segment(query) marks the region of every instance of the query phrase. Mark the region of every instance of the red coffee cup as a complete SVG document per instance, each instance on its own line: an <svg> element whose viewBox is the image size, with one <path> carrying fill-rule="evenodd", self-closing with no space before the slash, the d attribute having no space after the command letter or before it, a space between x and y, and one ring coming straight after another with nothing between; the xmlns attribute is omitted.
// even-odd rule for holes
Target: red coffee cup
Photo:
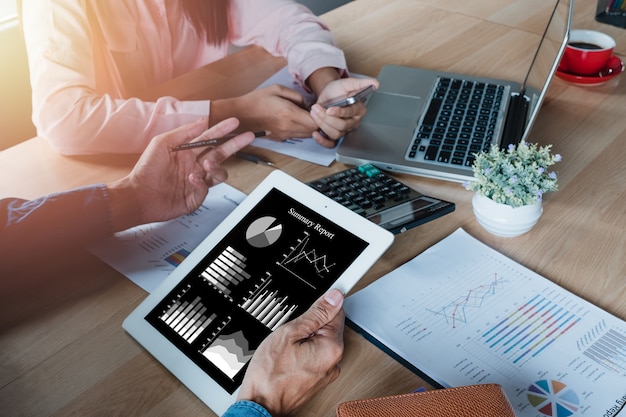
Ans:
<svg viewBox="0 0 626 417"><path fill-rule="evenodd" d="M616 44L614 39L608 35L601 32L590 30L572 30L559 68L560 70L572 73L578 75L594 75L599 73L607 64L613 53Z"/></svg>

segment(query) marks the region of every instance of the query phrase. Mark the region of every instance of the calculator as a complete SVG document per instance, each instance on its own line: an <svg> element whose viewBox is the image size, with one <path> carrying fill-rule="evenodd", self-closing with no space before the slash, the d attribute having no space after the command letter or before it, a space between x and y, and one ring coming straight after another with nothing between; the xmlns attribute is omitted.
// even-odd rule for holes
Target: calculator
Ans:
<svg viewBox="0 0 626 417"><path fill-rule="evenodd" d="M414 227L438 218L455 210L455 204L447 201L424 195L388 175L378 168L371 164L366 164L347 169L319 179L306 183L320 192L395 234L401 233Z"/></svg>

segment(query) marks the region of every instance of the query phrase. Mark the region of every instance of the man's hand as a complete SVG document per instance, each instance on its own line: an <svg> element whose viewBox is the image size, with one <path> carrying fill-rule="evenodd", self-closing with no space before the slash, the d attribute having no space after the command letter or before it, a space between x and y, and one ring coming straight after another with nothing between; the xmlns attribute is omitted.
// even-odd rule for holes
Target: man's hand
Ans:
<svg viewBox="0 0 626 417"><path fill-rule="evenodd" d="M206 197L208 188L226 180L227 173L220 163L254 140L254 135L250 132L243 133L213 148L199 148L172 152L173 147L187 142L219 138L231 132L240 125L236 118L229 118L207 130L208 119L203 119L155 137L144 152L129 175L108 186L110 192L114 229L119 231L135 225L168 220L193 211L199 207Z"/></svg>
<svg viewBox="0 0 626 417"><path fill-rule="evenodd" d="M237 400L251 400L261 405L275 417L284 416L292 414L322 388L337 378L340 372L338 364L343 354L344 313L342 309L343 297L340 291L333 289L320 298L301 316L281 326L266 338L255 352L247 370Z"/></svg>

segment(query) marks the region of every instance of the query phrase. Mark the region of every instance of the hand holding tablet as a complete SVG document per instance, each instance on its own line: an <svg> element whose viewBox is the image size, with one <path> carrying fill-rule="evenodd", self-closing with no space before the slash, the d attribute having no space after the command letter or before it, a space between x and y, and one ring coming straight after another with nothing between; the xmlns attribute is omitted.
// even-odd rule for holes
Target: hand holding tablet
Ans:
<svg viewBox="0 0 626 417"><path fill-rule="evenodd" d="M273 416L283 416L292 415L321 389L336 379L340 372L338 364L343 354L343 336L345 316L342 309L343 297L340 291L332 289L319 299L301 316L278 328L275 333L264 340L254 354L247 371L237 400L253 401L261 405Z"/></svg>
<svg viewBox="0 0 626 417"><path fill-rule="evenodd" d="M256 349L266 337L284 323L301 315L321 296L332 287L346 294L393 242L392 234L281 171L273 171L185 260L123 323L128 332L216 413L221 414L235 401L248 364Z"/></svg>

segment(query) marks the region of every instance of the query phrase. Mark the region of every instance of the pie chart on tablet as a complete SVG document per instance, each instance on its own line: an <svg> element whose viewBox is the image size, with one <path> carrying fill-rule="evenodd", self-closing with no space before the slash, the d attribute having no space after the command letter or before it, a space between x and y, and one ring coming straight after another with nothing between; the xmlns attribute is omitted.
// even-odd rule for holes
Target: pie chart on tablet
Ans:
<svg viewBox="0 0 626 417"><path fill-rule="evenodd" d="M278 240L282 233L282 225L277 220L277 219L271 216L266 216L257 219L251 223L246 231L246 241L252 246L258 248L263 248L272 245Z"/></svg>

